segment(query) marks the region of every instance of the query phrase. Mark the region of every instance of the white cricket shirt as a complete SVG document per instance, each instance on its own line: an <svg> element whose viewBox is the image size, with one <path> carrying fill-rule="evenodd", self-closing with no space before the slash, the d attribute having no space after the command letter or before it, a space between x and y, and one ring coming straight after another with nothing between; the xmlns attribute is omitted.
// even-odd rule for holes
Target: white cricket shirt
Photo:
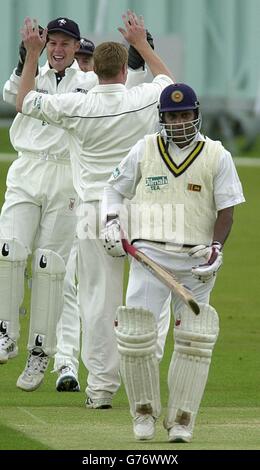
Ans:
<svg viewBox="0 0 260 470"><path fill-rule="evenodd" d="M39 120L33 119L18 112L10 129L10 136L11 142L16 151L20 153L32 152L44 157L49 155L59 159L70 158L68 137L62 128L58 129L50 125L46 119ZM64 76L58 86L55 75L55 70L50 68L48 62L43 66L39 68L39 74L36 78L35 82L36 90L46 96L56 94L62 94L72 92L74 96L79 95L79 99L91 88L97 84L97 75L93 72L84 73L80 70L77 61L74 61L72 65L66 69ZM20 77L13 72L10 78L5 84L3 92L3 97L5 101L15 106Z"/></svg>
<svg viewBox="0 0 260 470"><path fill-rule="evenodd" d="M151 83L147 83L128 89L121 84L97 85L86 94L48 95L32 91L25 98L23 105L23 114L45 121L67 130L70 136L70 147L72 162L74 185L81 199L88 202L102 199L104 185L114 169L127 154L135 143L147 133L153 133L157 127L158 119L157 105L161 91L167 86L173 83L170 77L163 75L158 75Z"/></svg>

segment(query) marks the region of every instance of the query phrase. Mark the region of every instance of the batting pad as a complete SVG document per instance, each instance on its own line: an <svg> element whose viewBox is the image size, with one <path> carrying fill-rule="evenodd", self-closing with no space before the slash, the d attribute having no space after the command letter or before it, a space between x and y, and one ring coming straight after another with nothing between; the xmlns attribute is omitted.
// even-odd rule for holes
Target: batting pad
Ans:
<svg viewBox="0 0 260 470"><path fill-rule="evenodd" d="M115 329L120 357L120 369L122 378L124 383L130 406L130 411L133 417L139 414L151 414L155 417L158 417L160 413L160 397L159 374L159 368L158 361L156 357L157 325L153 314L149 311L135 308L119 307L117 311L117 325Z"/></svg>
<svg viewBox="0 0 260 470"><path fill-rule="evenodd" d="M27 256L28 254L26 248L17 239L0 239L0 288L1 310L0 322L4 320L8 335L14 340L17 340L19 336L19 308L22 302L24 294L24 274Z"/></svg>
<svg viewBox="0 0 260 470"><path fill-rule="evenodd" d="M212 352L218 336L219 330L219 322L218 315L215 309L207 304L200 304L200 313L197 317L187 307L183 307L180 324L176 326L174 331L175 347L170 366L168 375L169 397L167 415L164 424L167 429L171 428L175 423L186 425L192 431L206 384L211 360Z"/></svg>
<svg viewBox="0 0 260 470"><path fill-rule="evenodd" d="M63 303L63 284L65 273L65 264L61 256L51 250L43 249L36 249L33 260L32 279L31 310L28 349L30 350L36 347L41 347L45 354L52 356L56 351L56 327L62 311Z"/></svg>

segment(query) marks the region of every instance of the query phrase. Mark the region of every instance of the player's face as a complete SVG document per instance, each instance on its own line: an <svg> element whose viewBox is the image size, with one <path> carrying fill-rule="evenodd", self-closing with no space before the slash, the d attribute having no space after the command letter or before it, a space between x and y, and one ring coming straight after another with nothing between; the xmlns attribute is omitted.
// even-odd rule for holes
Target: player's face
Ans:
<svg viewBox="0 0 260 470"><path fill-rule="evenodd" d="M164 126L168 136L170 138L177 144L186 144L190 142L194 137L197 132L196 123L197 123L196 114L194 110L183 110L185 111L164 112Z"/></svg>
<svg viewBox="0 0 260 470"><path fill-rule="evenodd" d="M93 71L93 67L94 63L93 56L81 53L76 53L75 56L80 68L83 72L86 72Z"/></svg>
<svg viewBox="0 0 260 470"><path fill-rule="evenodd" d="M56 32L48 35L49 39L46 46L48 62L55 70L59 72L63 72L67 67L71 65L74 59L75 54L79 48L80 43L75 39L63 33Z"/></svg>
<svg viewBox="0 0 260 470"><path fill-rule="evenodd" d="M195 114L194 110L187 110L183 111L179 111L171 112L168 111L164 113L164 119L165 123L170 124L187 123L185 122L193 121L195 118Z"/></svg>

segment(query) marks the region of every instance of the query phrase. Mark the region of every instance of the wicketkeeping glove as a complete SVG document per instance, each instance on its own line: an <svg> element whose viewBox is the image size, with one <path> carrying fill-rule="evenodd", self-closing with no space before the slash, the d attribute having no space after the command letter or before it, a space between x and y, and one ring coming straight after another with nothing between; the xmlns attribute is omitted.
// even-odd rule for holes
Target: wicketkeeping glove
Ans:
<svg viewBox="0 0 260 470"><path fill-rule="evenodd" d="M23 41L22 41L19 46L19 60L16 68L15 73L17 76L21 76L22 74L23 69L25 61L26 55L26 49L24 45ZM39 27L39 31L40 35L42 34L43 30L43 29L40 25ZM37 67L36 76L38 73L38 69ZM44 49L44 47L41 52L42 53Z"/></svg>
<svg viewBox="0 0 260 470"><path fill-rule="evenodd" d="M144 68L145 64L144 60L137 50L131 45L130 46L128 50L128 67L129 67L134 70L141 68L141 67ZM147 30L146 29L146 34L147 40L151 47L154 49L154 45L153 38L149 31Z"/></svg>
<svg viewBox="0 0 260 470"><path fill-rule="evenodd" d="M190 257L204 257L208 260L206 263L196 266L192 267L191 271L193 276L203 282L207 282L214 277L221 266L223 262L223 255L221 251L222 247L221 243L214 241L210 247L206 247L205 245L199 245L192 248L189 252Z"/></svg>
<svg viewBox="0 0 260 470"><path fill-rule="evenodd" d="M107 222L105 227L103 231L102 230L103 245L106 251L110 256L115 257L121 257L126 256L126 253L123 247L121 239L121 233L120 224L118 218L115 218Z"/></svg>

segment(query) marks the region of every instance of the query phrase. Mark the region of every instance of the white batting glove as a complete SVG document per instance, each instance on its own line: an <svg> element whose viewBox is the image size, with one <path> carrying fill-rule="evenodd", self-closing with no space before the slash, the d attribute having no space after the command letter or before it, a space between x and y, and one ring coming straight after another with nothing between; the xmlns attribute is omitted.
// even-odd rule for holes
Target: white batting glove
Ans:
<svg viewBox="0 0 260 470"><path fill-rule="evenodd" d="M118 218L115 218L107 222L105 227L102 233L103 243L103 245L107 253L108 254L113 257L122 257L126 255L126 253L123 247L121 239L121 235L120 224Z"/></svg>
<svg viewBox="0 0 260 470"><path fill-rule="evenodd" d="M208 262L208 260L210 257L211 251L211 247L204 245L197 245L193 247L188 251L188 255L193 258L197 258L204 257Z"/></svg>
<svg viewBox="0 0 260 470"><path fill-rule="evenodd" d="M192 267L191 271L193 276L203 282L206 282L210 280L214 277L221 266L223 262L223 255L221 251L222 245L218 242L213 242L211 246L209 255L208 260L206 263L196 266Z"/></svg>

